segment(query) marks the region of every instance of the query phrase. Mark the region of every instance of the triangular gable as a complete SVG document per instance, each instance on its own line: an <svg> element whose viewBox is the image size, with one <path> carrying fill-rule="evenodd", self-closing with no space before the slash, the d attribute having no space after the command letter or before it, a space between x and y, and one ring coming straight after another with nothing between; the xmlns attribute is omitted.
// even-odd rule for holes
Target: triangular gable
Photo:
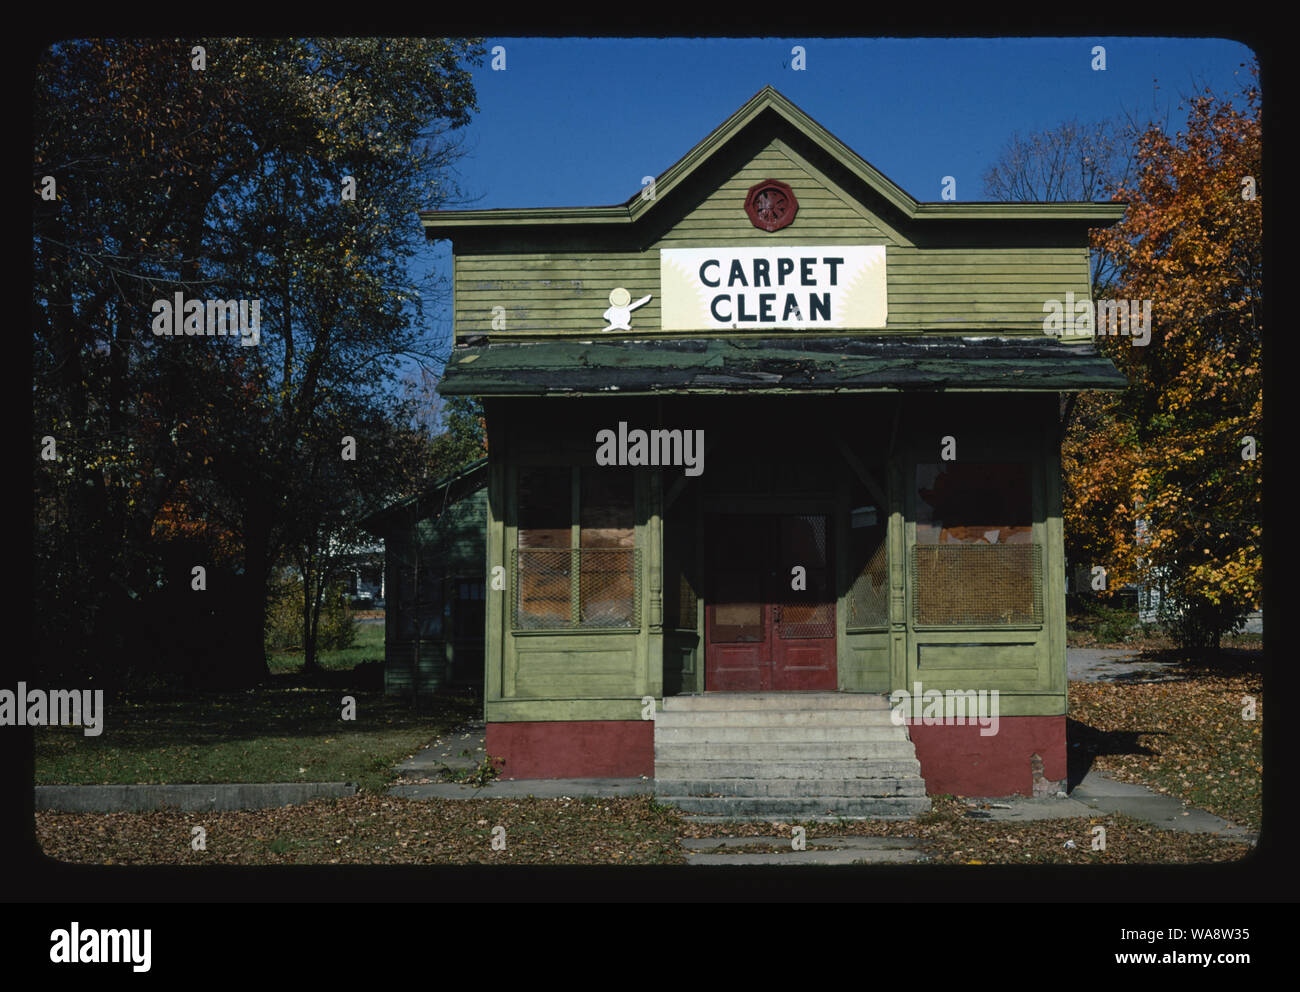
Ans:
<svg viewBox="0 0 1300 992"><path fill-rule="evenodd" d="M1094 226L1116 222L1123 216L1124 203L1020 203L922 202L914 199L770 85L762 89L656 179L653 199L637 192L621 205L424 211L420 215L430 237L448 236L453 230L482 227L572 224L632 224L671 210L675 191L689 187L735 144L758 132L770 137L775 129L795 138L793 150L809 159L820 158L838 174L861 183L865 202L878 201L896 211L899 220L1045 220L1082 222Z"/></svg>
<svg viewBox="0 0 1300 992"><path fill-rule="evenodd" d="M706 169L711 161L726 155L728 147L742 140L747 132L755 131L762 135L766 145L762 159L784 159L812 181L823 180L808 168L809 163L792 150L793 139L804 139L850 175L860 179L874 194L904 217L915 216L919 203L773 88L767 85L717 128L656 179L656 197L650 200L636 194L625 203L634 222L663 204L670 202L673 191L687 185L695 174Z"/></svg>

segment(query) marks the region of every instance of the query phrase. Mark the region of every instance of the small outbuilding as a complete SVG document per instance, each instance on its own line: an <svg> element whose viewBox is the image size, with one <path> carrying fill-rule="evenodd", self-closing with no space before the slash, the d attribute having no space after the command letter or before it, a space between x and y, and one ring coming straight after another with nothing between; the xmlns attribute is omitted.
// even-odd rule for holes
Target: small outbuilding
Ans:
<svg viewBox="0 0 1300 992"><path fill-rule="evenodd" d="M419 493L396 502L362 519L362 526L385 540L385 692L397 694L428 694L447 688L481 690L484 659L485 587L484 565L488 462L484 457L429 485Z"/></svg>

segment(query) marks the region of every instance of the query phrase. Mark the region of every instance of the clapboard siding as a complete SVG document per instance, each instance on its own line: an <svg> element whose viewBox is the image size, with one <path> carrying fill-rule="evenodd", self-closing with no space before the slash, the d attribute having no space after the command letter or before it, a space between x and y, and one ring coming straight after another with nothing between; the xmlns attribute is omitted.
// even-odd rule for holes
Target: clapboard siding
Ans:
<svg viewBox="0 0 1300 992"><path fill-rule="evenodd" d="M406 639L386 645L386 658L384 682L386 694L398 694L411 692L413 687L412 671L416 669L415 661L416 643ZM441 640L424 640L419 642L418 691L422 693L432 692L445 684L447 671L446 644Z"/></svg>
<svg viewBox="0 0 1300 992"><path fill-rule="evenodd" d="M884 332L916 333L927 330L986 330L1043 334L1044 303L1073 291L1077 300L1089 296L1089 253L1086 246L1018 245L973 248L929 247L915 242L925 239L899 217L878 217L779 140L774 140L683 215L658 240L639 251L559 251L542 254L457 254L455 260L455 326L458 335L585 336L600 332L611 288L625 286L635 299L651 293L651 301L633 312L633 335L697 333L660 331L659 252L662 248L727 247L770 244L805 245L885 245L888 286L888 322ZM764 179L778 179L792 186L800 205L795 223L777 232L765 233L752 227L742 209L749 187ZM492 326L496 315L504 316L505 328Z"/></svg>

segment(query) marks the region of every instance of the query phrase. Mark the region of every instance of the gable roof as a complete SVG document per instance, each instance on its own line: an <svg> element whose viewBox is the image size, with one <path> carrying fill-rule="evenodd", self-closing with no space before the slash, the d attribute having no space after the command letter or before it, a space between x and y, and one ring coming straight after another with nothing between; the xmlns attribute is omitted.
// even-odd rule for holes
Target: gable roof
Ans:
<svg viewBox="0 0 1300 992"><path fill-rule="evenodd" d="M656 197L645 199L638 192L624 203L608 206L507 208L420 211L420 217L429 238L446 237L456 230L567 225L631 225L656 210L722 149L770 114L810 138L820 149L911 221L1033 221L1078 222L1091 226L1105 226L1121 219L1128 204L1117 202L1083 202L1025 203L944 201L925 202L914 199L770 85L761 90L655 180Z"/></svg>

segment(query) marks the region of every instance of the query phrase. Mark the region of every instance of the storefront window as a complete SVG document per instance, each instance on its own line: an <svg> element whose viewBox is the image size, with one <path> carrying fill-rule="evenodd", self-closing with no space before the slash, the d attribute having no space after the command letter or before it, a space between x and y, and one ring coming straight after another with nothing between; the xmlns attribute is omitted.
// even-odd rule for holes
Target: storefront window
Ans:
<svg viewBox="0 0 1300 992"><path fill-rule="evenodd" d="M851 570L856 576L847 598L848 614L846 623L849 629L883 627L888 625L889 588L887 530L884 510L871 503L864 503L851 509L848 548Z"/></svg>
<svg viewBox="0 0 1300 992"><path fill-rule="evenodd" d="M916 544L1001 544L1032 543L1032 500L1028 463L971 463L949 462L919 464L917 468Z"/></svg>
<svg viewBox="0 0 1300 992"><path fill-rule="evenodd" d="M515 629L637 628L639 612L632 472L626 469L594 468L580 470L523 468L519 474L519 506L515 624ZM572 527L574 486L577 486L577 528Z"/></svg>
<svg viewBox="0 0 1300 992"><path fill-rule="evenodd" d="M516 625L525 629L568 626L571 622L571 555L572 471L564 468L530 468L520 470L518 492L518 556L516 590Z"/></svg>
<svg viewBox="0 0 1300 992"><path fill-rule="evenodd" d="M986 626L1042 623L1041 549L1033 543L1032 493L1028 463L927 463L916 466L916 543L912 551L913 621L920 625Z"/></svg>

